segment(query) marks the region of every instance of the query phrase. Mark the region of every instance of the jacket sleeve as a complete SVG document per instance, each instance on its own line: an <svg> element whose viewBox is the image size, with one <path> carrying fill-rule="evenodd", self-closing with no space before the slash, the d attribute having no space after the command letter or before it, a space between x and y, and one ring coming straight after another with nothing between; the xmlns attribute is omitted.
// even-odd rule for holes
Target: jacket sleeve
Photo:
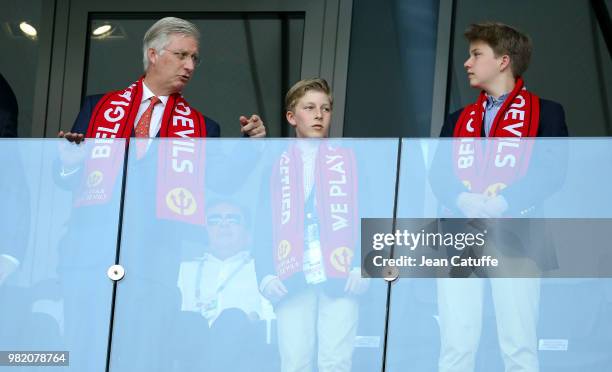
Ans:
<svg viewBox="0 0 612 372"><path fill-rule="evenodd" d="M214 120L204 115L206 128L206 133L207 137L220 137L220 125Z"/></svg>
<svg viewBox="0 0 612 372"><path fill-rule="evenodd" d="M97 95L87 96L85 99L80 111L76 118L71 130L71 132L85 134L87 133L88 128L92 113L96 105L104 95L102 93Z"/></svg>

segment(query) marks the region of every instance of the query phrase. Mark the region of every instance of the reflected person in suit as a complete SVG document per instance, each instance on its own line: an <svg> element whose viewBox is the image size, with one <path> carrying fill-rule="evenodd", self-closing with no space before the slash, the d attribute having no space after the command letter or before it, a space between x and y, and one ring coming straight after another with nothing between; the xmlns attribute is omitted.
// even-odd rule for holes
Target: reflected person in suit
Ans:
<svg viewBox="0 0 612 372"><path fill-rule="evenodd" d="M200 370L219 371L270 371L266 366L268 361L262 359L261 352L264 340L264 332L257 333L259 322L263 317L264 299L259 292L254 263L250 250L252 238L249 231L250 221L248 211L230 199L219 199L207 203L205 228L209 242L202 257L181 262L177 284L182 294L180 337L191 341L182 343L179 353L183 355L186 365L202 365Z"/></svg>
<svg viewBox="0 0 612 372"><path fill-rule="evenodd" d="M137 365L144 370L165 369L172 360L154 350L169 347L170 340L164 337L166 330L163 325L174 319L180 308L180 294L176 285L180 258L179 243L195 229L179 220L162 221L156 217L157 201L154 184L159 191L166 181L176 181L175 177L156 177L159 169L169 169L170 156L157 156L163 147L149 141L130 141L137 149L138 159L130 162L127 172L132 183L147 182L142 193L125 195L125 210L133 214L125 218L121 244L121 263L132 265L126 268L130 273L118 291L117 324L124 320L132 326L125 336L114 338L113 369L131 370ZM188 139L220 136L219 125L203 115L186 101L181 92L191 78L199 61L199 32L193 24L183 19L166 17L153 24L145 34L143 44L144 76L125 89L86 98L70 132L61 132L57 135L77 144L87 138L106 139L135 137L139 138L172 137L204 152L203 146ZM82 344L85 328L90 334L103 332L80 316L84 306L78 299L87 298L92 304L86 308L96 309L96 319L104 317L107 303L103 295L110 293L108 279L102 275L114 260L109 258L116 250L120 200L124 198L121 173L124 151L120 146L89 141L90 147L74 146L64 141L65 151L60 152L57 182L74 191L75 201L68 231L60 244L61 277L65 292L67 327L71 331L67 343L76 347ZM203 191L204 169L229 166L211 151L206 153L206 167L202 157L193 156L189 159L196 169L188 179L199 185L198 191ZM251 137L263 137L266 133L264 123L257 115L239 118L242 133ZM226 179L207 177L206 185L228 192L238 183L234 177L230 184ZM91 357L78 360L93 363ZM84 351L74 357L86 356ZM242 158L241 164L249 166ZM103 195L105 200L95 199ZM115 330L119 335L124 330ZM137 145L144 143L144 149Z"/></svg>

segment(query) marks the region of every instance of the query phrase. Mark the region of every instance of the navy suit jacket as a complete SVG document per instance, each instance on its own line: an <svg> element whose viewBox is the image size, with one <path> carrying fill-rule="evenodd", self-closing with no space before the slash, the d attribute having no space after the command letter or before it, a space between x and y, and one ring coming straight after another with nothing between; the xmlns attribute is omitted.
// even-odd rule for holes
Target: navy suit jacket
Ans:
<svg viewBox="0 0 612 372"><path fill-rule="evenodd" d="M102 94L87 96L70 132L86 134L87 132L92 112L99 101L104 95ZM204 115L207 134L207 137L220 137L220 128L218 123ZM157 137L159 137L159 133L158 131Z"/></svg>

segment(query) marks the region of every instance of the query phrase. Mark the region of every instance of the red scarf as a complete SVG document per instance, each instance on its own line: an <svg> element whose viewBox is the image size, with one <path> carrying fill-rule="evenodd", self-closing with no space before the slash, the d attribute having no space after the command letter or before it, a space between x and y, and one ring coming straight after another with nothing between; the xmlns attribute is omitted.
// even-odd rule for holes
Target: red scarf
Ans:
<svg viewBox="0 0 612 372"><path fill-rule="evenodd" d="M125 142L109 139L95 139L81 144L84 148L87 157L84 164L85 171L81 180L78 190L75 194L74 205L76 207L105 204L109 202L112 198L114 186L117 178L123 167L125 148Z"/></svg>
<svg viewBox="0 0 612 372"><path fill-rule="evenodd" d="M157 185L157 217L197 224L203 224L204 220L203 204L204 200L204 143L196 145L194 138L206 136L205 120L202 114L190 106L178 92L169 96L162 118L160 137L171 137L179 139L161 141L158 146ZM92 175L100 181L95 192L104 191L104 198L81 197L77 198L77 205L103 204L109 201L121 164L117 159L123 159L123 150L120 155L114 146L109 146L104 139L120 137L129 139L133 131L135 119L142 100L142 78L123 90L107 93L98 103L92 113L86 137L95 139L91 155L85 167L85 182L87 194L91 194Z"/></svg>
<svg viewBox="0 0 612 372"><path fill-rule="evenodd" d="M524 87L523 79L518 78L515 86L502 105L493 121L489 135L491 137L536 137L539 124L539 97L534 94L529 92ZM481 137L481 133L484 119L484 113L487 97L484 91L480 93L477 102L466 106L462 112L455 126L453 137Z"/></svg>
<svg viewBox="0 0 612 372"><path fill-rule="evenodd" d="M133 130L136 116L142 100L143 89L142 85L143 77L125 89L108 93L102 97L92 113L86 137L91 138L130 138ZM160 132L160 137L182 137L187 138L206 137L206 128L204 119L202 114L189 106L180 93L174 93L169 96L163 115Z"/></svg>
<svg viewBox="0 0 612 372"><path fill-rule="evenodd" d="M357 177L356 164L352 150L329 146L325 141L319 147L315 163L315 182L314 187L322 253L326 278L346 278L350 272L358 228L357 197ZM274 169L271 180L273 227L274 261L277 274L282 281L303 270L304 240L304 211L305 207L303 177L303 163L301 154L295 145L283 153Z"/></svg>
<svg viewBox="0 0 612 372"><path fill-rule="evenodd" d="M524 175L528 167L531 151L532 141L520 141L524 137L533 137L537 136L540 109L539 104L539 98L526 90L522 79L518 78L515 87L505 100L493 121L489 135L491 137L504 137L483 141L473 139L481 136L487 95L481 91L477 102L465 107L456 123L454 131L454 137L469 137L454 142L454 156L455 172L471 192L485 193L489 196L495 196L500 191Z"/></svg>
<svg viewBox="0 0 612 372"><path fill-rule="evenodd" d="M205 169L205 141L196 141L192 138L174 139L160 140L158 147L157 188L156 193L157 197L156 214L158 218L179 221L199 225L204 225L205 215L204 209Z"/></svg>

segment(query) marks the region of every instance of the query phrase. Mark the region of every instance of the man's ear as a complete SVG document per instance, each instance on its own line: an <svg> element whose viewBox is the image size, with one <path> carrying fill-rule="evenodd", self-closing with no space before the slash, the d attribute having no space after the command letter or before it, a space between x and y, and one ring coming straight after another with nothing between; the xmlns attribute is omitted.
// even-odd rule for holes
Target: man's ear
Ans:
<svg viewBox="0 0 612 372"><path fill-rule="evenodd" d="M297 124L294 113L291 111L287 111L286 114L286 119L289 124L293 127L295 128Z"/></svg>
<svg viewBox="0 0 612 372"><path fill-rule="evenodd" d="M157 60L158 56L157 51L153 48L149 48L147 51L147 56L149 60L149 64L155 64Z"/></svg>

